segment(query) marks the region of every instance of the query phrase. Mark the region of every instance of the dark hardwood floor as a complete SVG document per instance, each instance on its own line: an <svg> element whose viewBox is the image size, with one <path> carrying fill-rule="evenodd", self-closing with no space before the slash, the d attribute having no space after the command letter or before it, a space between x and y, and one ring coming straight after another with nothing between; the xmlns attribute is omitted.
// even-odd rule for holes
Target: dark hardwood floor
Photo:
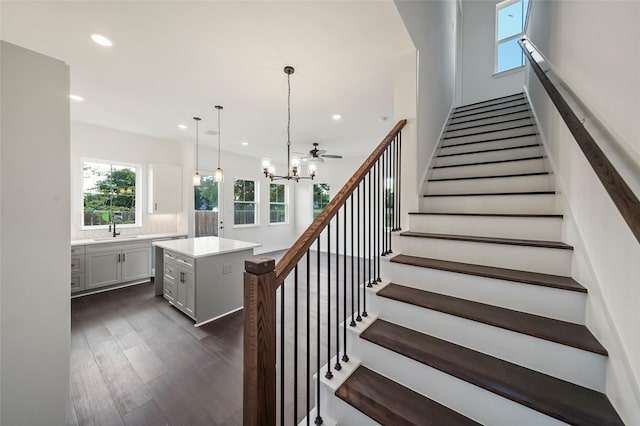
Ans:
<svg viewBox="0 0 640 426"><path fill-rule="evenodd" d="M67 425L242 425L242 412L243 319L240 311L198 328L193 327L193 321L168 304L164 298L155 296L152 282L74 299L71 314L71 361L70 396L67 411ZM298 298L300 302L298 316L298 408L294 422L292 373L294 340L293 301L293 279L288 279L285 287L285 387L288 395L285 399L285 424L297 424L306 414L306 281L306 269L301 266ZM316 372L316 278L315 253L312 252L310 298L310 376ZM325 364L327 355L326 313L329 308L326 296L326 270L320 273L321 283L321 365ZM335 347L335 303L331 303L332 338L331 347ZM310 406L314 405L313 379L310 379ZM332 297L335 301L335 277L332 277ZM267 255L279 259L283 251ZM326 264L326 255L321 255L323 269Z"/></svg>

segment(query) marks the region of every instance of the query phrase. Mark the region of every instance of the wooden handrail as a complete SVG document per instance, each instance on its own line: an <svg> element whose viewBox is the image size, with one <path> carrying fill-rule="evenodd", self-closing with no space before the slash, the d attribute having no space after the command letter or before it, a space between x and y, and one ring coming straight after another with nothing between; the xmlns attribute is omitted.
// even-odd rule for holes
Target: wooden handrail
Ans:
<svg viewBox="0 0 640 426"><path fill-rule="evenodd" d="M402 119L394 127L360 167L307 229L298 239L275 266L277 286L279 286L307 252L327 225L345 203L379 158L387 147L394 139L406 124L406 120Z"/></svg>
<svg viewBox="0 0 640 426"><path fill-rule="evenodd" d="M527 38L522 38L519 43L533 70L548 94L568 128L601 182L635 237L640 243L640 201L604 153L554 85L543 70L540 64L542 56L535 46Z"/></svg>

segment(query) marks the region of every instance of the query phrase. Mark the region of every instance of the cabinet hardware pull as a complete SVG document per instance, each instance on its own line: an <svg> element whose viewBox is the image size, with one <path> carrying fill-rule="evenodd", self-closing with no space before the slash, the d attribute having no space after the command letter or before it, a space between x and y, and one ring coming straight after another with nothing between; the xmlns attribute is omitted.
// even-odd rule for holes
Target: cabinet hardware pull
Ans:
<svg viewBox="0 0 640 426"><path fill-rule="evenodd" d="M154 210L157 211L158 210L157 201L154 205Z"/></svg>
<svg viewBox="0 0 640 426"><path fill-rule="evenodd" d="M117 262L120 263L121 261L121 256L122 255L118 254L118 258Z"/></svg>
<svg viewBox="0 0 640 426"><path fill-rule="evenodd" d="M126 256L125 258L126 254L127 253L123 253L122 256L122 261L125 262L126 260Z"/></svg>

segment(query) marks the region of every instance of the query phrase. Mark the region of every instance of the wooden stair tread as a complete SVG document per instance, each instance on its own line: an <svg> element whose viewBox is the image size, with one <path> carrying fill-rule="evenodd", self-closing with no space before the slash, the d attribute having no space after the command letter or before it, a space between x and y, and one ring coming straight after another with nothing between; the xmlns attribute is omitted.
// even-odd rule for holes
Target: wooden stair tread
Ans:
<svg viewBox="0 0 640 426"><path fill-rule="evenodd" d="M541 145L538 143L529 144L512 147L494 148L495 149L482 150L470 151L458 153L438 155L437 154L436 158L444 158L464 155L477 154L482 154L486 153L507 151L528 148L540 147Z"/></svg>
<svg viewBox="0 0 640 426"><path fill-rule="evenodd" d="M359 410L374 420L384 425L431 425L435 426L448 425L454 426L479 425L479 424L458 413L383 376L361 365L353 373L338 389L335 394L341 399Z"/></svg>
<svg viewBox="0 0 640 426"><path fill-rule="evenodd" d="M424 194L423 197L445 197L468 196L499 196L522 195L552 195L556 193L555 191L529 191L519 192L513 191L515 192L492 192L488 193L484 192L478 193L458 193L436 194Z"/></svg>
<svg viewBox="0 0 640 426"><path fill-rule="evenodd" d="M457 138L487 134L519 129L529 127L534 127L534 124L524 124L526 125L521 125L506 127L500 129L492 130L481 131L462 135L450 136L444 137L441 139L446 140L455 139Z"/></svg>
<svg viewBox="0 0 640 426"><path fill-rule="evenodd" d="M401 236L423 238L439 239L461 241L485 243L501 244L523 246L558 249L573 250L573 247L562 242L537 240L532 240L505 238L449 234L443 234L429 233L410 231L406 231L399 234Z"/></svg>
<svg viewBox="0 0 640 426"><path fill-rule="evenodd" d="M531 214L509 213L472 213L450 212L409 212L408 215L440 215L463 216L473 216L500 217L508 217L531 218L555 218L562 219L564 215L560 214Z"/></svg>
<svg viewBox="0 0 640 426"><path fill-rule="evenodd" d="M493 123L479 124L471 125L464 127L453 129L447 128L446 134L453 132L470 129L488 126L494 125L498 125L523 120L529 120L532 118L530 117L521 117L523 118L518 118L506 119ZM454 125L455 123L454 124L450 124L450 125Z"/></svg>
<svg viewBox="0 0 640 426"><path fill-rule="evenodd" d="M452 181L461 180L491 179L498 178L502 178L523 177L530 176L549 175L550 173L546 171L542 172L522 173L501 175L479 176L456 177L452 178L445 178L429 179L428 182Z"/></svg>
<svg viewBox="0 0 640 426"><path fill-rule="evenodd" d="M391 283L379 291L377 295L421 307L505 329L606 356L606 350L585 326L563 321L468 300Z"/></svg>
<svg viewBox="0 0 640 426"><path fill-rule="evenodd" d="M533 132L519 135L512 136L508 136L497 138L493 138L482 140L452 144L443 145L440 149L467 145L471 145L481 143L493 142L498 141L507 140L525 137L533 136L537 136L537 133Z"/></svg>
<svg viewBox="0 0 640 426"><path fill-rule="evenodd" d="M450 168L471 166L495 164L504 163L524 161L543 159L543 156L539 155L540 156L536 156L521 158L498 160L486 161L469 163L465 163L452 165L440 166L435 166L431 169L439 169Z"/></svg>
<svg viewBox="0 0 640 426"><path fill-rule="evenodd" d="M466 108L473 106L475 106L491 102L501 101L501 99L504 103L504 99L511 98L520 98L524 99L524 93L520 92L516 93L499 97L467 104L456 107L455 110Z"/></svg>
<svg viewBox="0 0 640 426"><path fill-rule="evenodd" d="M459 273L503 280L566 290L587 293L586 288L581 285L570 277L517 270L443 260L405 255L401 254L394 257L389 261L395 263Z"/></svg>
<svg viewBox="0 0 640 426"><path fill-rule="evenodd" d="M506 116L530 111L528 107L526 107L523 109L494 115L490 117L482 118L478 118L467 120L455 122L456 123L450 122L456 118L452 118L449 122L451 125L471 122L496 118L502 117Z"/></svg>
<svg viewBox="0 0 640 426"><path fill-rule="evenodd" d="M465 111L454 111L450 119L454 119L472 116L480 114L493 113L493 112L502 111L506 109L521 107L529 107L528 103L524 102L526 103L521 103L513 105L504 106L493 109L482 111L477 111L476 109L472 109ZM470 114L464 114L468 112ZM486 117L488 118L492 116ZM480 109L482 108L477 108Z"/></svg>
<svg viewBox="0 0 640 426"><path fill-rule="evenodd" d="M624 425L605 395L601 393L501 360L443 340L378 319L363 332L360 337L381 346L448 374L562 421L575 425L601 426L606 425Z"/></svg>

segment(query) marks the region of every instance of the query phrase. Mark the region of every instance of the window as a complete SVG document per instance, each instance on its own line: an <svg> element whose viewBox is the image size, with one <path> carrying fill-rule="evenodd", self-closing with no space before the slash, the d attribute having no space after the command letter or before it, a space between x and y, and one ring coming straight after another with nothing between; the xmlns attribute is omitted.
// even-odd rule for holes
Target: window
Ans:
<svg viewBox="0 0 640 426"><path fill-rule="evenodd" d="M207 236L218 236L218 185L215 181L214 176L202 174L201 177L201 186L194 186L194 200L195 212L194 231L196 237Z"/></svg>
<svg viewBox="0 0 640 426"><path fill-rule="evenodd" d="M113 222L126 225L140 226L137 198L138 166L113 163L97 160L93 161L83 161L83 227L103 227Z"/></svg>
<svg viewBox="0 0 640 426"><path fill-rule="evenodd" d="M234 225L252 225L257 224L257 215L256 182L252 180L243 180L239 179L234 181Z"/></svg>
<svg viewBox="0 0 640 426"><path fill-rule="evenodd" d="M495 67L496 73L507 71L524 65L524 55L517 41L524 35L524 30L528 12L529 0L507 0L496 5L496 40Z"/></svg>
<svg viewBox="0 0 640 426"><path fill-rule="evenodd" d="M277 223L286 223L287 219L287 206L286 202L287 198L287 186L283 184L270 184L270 223L274 224Z"/></svg>
<svg viewBox="0 0 640 426"><path fill-rule="evenodd" d="M313 184L313 219L315 219L330 202L330 188L329 184L323 183L318 184Z"/></svg>

